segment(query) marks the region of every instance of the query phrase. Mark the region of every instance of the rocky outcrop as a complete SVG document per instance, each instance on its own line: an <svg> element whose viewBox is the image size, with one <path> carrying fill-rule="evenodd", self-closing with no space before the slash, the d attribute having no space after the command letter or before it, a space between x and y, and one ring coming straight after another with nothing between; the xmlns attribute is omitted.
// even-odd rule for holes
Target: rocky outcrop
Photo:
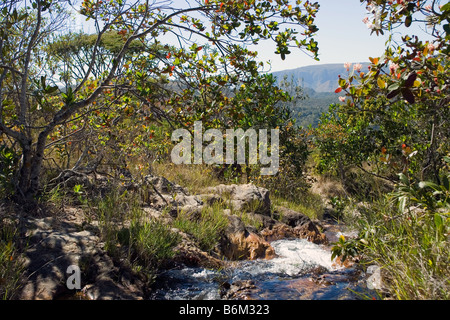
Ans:
<svg viewBox="0 0 450 320"><path fill-rule="evenodd" d="M233 215L228 215L229 223L228 227L226 229L219 246L220 252L223 256L230 260L241 260L245 259L254 260L259 258L270 259L275 256L274 250L270 244L257 234L248 230L240 218Z"/></svg>
<svg viewBox="0 0 450 320"><path fill-rule="evenodd" d="M218 269L224 267L224 261L198 248L195 242L191 236L178 230L178 231L182 237L182 241L174 248L175 256L171 260L169 264L175 267L181 265L191 267L200 267L212 269Z"/></svg>
<svg viewBox="0 0 450 320"><path fill-rule="evenodd" d="M121 266L117 266L106 252L98 236L91 230L80 230L79 225L53 217L40 218L42 219L27 218L23 223L23 227L27 230L25 234L28 238L29 246L25 253L24 267L28 270L26 280L23 284L19 298L27 300L50 300L76 293L68 289L67 282L72 272L68 272L69 266L77 266L80 270L80 296L86 299L106 300L127 299L135 300L143 298L143 281L129 270Z"/></svg>
<svg viewBox="0 0 450 320"><path fill-rule="evenodd" d="M206 192L213 195L217 195L222 201L230 203L235 211L243 211L243 210L266 215L270 215L271 204L268 190L264 188L258 187L252 184L235 185L237 184L226 185L222 184L214 187L207 188Z"/></svg>
<svg viewBox="0 0 450 320"><path fill-rule="evenodd" d="M316 243L324 243L326 239L314 223L304 214L282 207L272 209L268 190L251 184L235 185L220 185L207 189L204 194L192 195L180 186L169 181L163 177L147 176L139 186L135 186L134 190L140 192L143 202L142 208L148 219L157 219L170 225L182 210L194 219L199 219L203 208L219 202L223 205L223 214L227 216L229 223L222 234L214 252L202 251L191 236L178 230L173 230L180 233L182 240L175 249L176 254L169 263L175 267L180 265L218 269L225 266L226 260L261 259L270 259L276 256L270 241L286 238L304 238ZM65 208L63 216L51 216L44 218L24 218L23 225L25 235L28 239L29 246L25 252L26 280L22 287L20 299L54 299L76 293L67 289L68 267L72 265L79 267L81 272L81 289L76 292L87 299L143 299L147 296L146 279L107 254L94 221L86 225L82 213L73 208ZM243 212L260 226L246 225L241 217ZM236 292L247 286L236 285Z"/></svg>
<svg viewBox="0 0 450 320"><path fill-rule="evenodd" d="M150 175L145 177L144 177L142 185L140 189L143 193L144 202L149 205L154 209L161 210L166 207L170 207L172 215L176 216L177 211L182 210L192 210L202 206L203 202L199 196L195 195L190 195L187 190L180 186L169 181L163 177Z"/></svg>
<svg viewBox="0 0 450 320"><path fill-rule="evenodd" d="M278 206L274 215L279 222L272 226L264 229L259 233L268 241L272 241L287 238L296 238L307 239L307 240L317 244L323 244L327 243L327 238L317 227L315 223L307 216L299 212L280 206Z"/></svg>

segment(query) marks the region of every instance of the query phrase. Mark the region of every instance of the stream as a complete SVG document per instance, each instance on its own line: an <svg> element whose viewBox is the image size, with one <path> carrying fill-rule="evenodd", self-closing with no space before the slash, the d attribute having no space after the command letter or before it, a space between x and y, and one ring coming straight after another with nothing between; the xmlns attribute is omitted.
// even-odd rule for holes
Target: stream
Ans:
<svg viewBox="0 0 450 320"><path fill-rule="evenodd" d="M277 256L270 260L259 260L234 262L231 267L219 271L200 268L186 268L178 270L169 270L159 276L151 298L159 300L208 300L231 299L282 300L355 300L375 296L375 293L368 289L366 280L368 275L355 266L348 268L339 265L332 261L330 247L315 244L303 239L284 239L271 242ZM339 235L334 233L334 237Z"/></svg>

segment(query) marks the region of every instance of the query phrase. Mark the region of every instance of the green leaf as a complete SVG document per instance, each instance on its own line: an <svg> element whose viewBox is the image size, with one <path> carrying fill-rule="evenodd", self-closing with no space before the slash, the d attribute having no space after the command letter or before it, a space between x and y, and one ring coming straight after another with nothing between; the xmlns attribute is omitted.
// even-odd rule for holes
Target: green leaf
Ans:
<svg viewBox="0 0 450 320"><path fill-rule="evenodd" d="M435 183L428 181L422 181L420 182L419 183L419 188L423 189L424 188L429 187L433 189L434 190L438 190L439 188L439 186Z"/></svg>
<svg viewBox="0 0 450 320"><path fill-rule="evenodd" d="M434 215L434 221L435 225L438 230L442 229L444 223L443 222L442 216L440 214L436 213Z"/></svg>
<svg viewBox="0 0 450 320"><path fill-rule="evenodd" d="M405 174L401 173L400 172L399 177L400 180L403 184L408 185L409 185L409 180L407 176Z"/></svg>
<svg viewBox="0 0 450 320"><path fill-rule="evenodd" d="M450 2L444 5L440 8L441 12L448 11L450 11Z"/></svg>
<svg viewBox="0 0 450 320"><path fill-rule="evenodd" d="M383 89L386 87L386 82L382 79L380 77L377 79L377 83L380 88Z"/></svg>
<svg viewBox="0 0 450 320"><path fill-rule="evenodd" d="M450 191L450 185L448 176L444 176L442 179L443 181L443 185L447 191Z"/></svg>
<svg viewBox="0 0 450 320"><path fill-rule="evenodd" d="M400 212L404 212L406 205L407 201L407 197L405 196L403 196L399 198L399 202L398 207Z"/></svg>
<svg viewBox="0 0 450 320"><path fill-rule="evenodd" d="M445 24L443 27L444 31L448 34L450 34L450 24Z"/></svg>
<svg viewBox="0 0 450 320"><path fill-rule="evenodd" d="M389 84L388 90L391 91L399 89L400 85L398 82L396 82L392 84L390 86Z"/></svg>

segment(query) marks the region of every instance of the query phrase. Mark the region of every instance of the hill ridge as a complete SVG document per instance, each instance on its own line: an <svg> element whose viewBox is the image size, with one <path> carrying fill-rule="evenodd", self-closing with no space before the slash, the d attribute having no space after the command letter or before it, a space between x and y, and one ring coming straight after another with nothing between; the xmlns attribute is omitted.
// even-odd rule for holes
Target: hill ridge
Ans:
<svg viewBox="0 0 450 320"><path fill-rule="evenodd" d="M289 80L293 79L295 83L305 88L310 88L317 92L333 92L338 86L338 75L346 76L348 73L343 63L330 63L328 64L310 65L296 68L273 72L271 73L280 80L285 76L287 76ZM366 62L356 62L351 64L361 63L363 72L367 72L370 63Z"/></svg>

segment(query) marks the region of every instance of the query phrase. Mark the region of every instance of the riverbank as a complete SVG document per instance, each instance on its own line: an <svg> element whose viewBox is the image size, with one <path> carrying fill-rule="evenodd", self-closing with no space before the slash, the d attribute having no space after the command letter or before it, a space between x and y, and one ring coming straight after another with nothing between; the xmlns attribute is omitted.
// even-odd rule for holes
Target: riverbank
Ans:
<svg viewBox="0 0 450 320"><path fill-rule="evenodd" d="M350 263L344 266L331 257L330 243L341 235L344 227L330 218L313 221L304 214L285 207L272 204L268 190L251 184L222 184L207 188L201 194L190 194L186 189L160 176L148 176L140 183L132 182L118 190L104 190L101 199L89 203L79 196L77 205L53 201L53 206L41 211L41 217L25 215L16 221L20 233L27 244L22 258L25 274L18 286L18 298L30 300L75 299L101 300L106 299L346 299L359 299L358 294L350 293L364 287L364 274ZM79 283L74 282L74 269L79 270Z"/></svg>

